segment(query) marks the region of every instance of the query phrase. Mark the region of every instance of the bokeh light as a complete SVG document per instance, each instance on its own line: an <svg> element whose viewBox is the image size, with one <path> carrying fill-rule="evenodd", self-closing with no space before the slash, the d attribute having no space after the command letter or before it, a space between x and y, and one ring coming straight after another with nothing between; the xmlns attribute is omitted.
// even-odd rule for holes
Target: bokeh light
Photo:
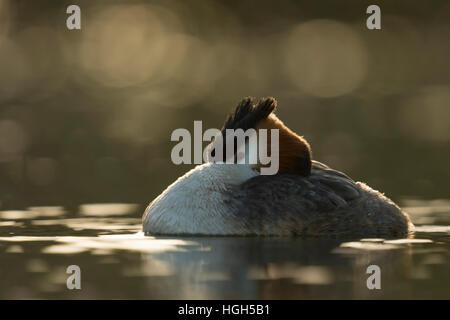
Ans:
<svg viewBox="0 0 450 320"><path fill-rule="evenodd" d="M356 32L350 27L340 22L328 20L313 20L300 24L294 28L288 38L286 48L286 71L298 87L308 93L320 97L334 97L350 93L359 86L366 76L367 66L367 54L363 43Z"/></svg>
<svg viewBox="0 0 450 320"><path fill-rule="evenodd" d="M175 166L170 160L170 133L177 128L191 129L194 120L203 120L204 128L220 128L227 114L243 96L274 96L279 102L278 116L311 143L315 158L383 190L393 198L417 194L431 197L446 193L446 182L450 177L446 164L450 158L448 111L450 84L450 6L447 1L438 0L430 7L415 1L415 5L396 6L382 0L382 30L368 30L365 25L365 6L351 6L340 12L332 6L282 1L276 11L269 2L262 1L254 11L248 3L226 3L218 1L198 1L188 4L178 1L159 3L144 1L85 1L80 4L82 13L81 30L68 30L65 25L65 5L50 1L26 3L27 11L18 1L0 0L0 180L0 210L24 209L30 206L71 205L75 208L82 203L134 203L142 205L154 198L171 181L191 167ZM418 153L427 158L419 169L413 160ZM410 172L417 172L417 176L411 184ZM426 166L427 161L433 161L436 166Z"/></svg>

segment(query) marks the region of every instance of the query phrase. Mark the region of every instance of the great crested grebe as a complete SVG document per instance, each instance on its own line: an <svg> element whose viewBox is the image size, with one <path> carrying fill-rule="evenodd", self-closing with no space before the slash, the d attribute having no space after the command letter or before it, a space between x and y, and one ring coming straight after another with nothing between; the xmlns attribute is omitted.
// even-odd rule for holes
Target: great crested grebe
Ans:
<svg viewBox="0 0 450 320"><path fill-rule="evenodd" d="M228 117L222 129L223 136L226 129L243 129L256 128L279 129L279 172L274 175L260 175L261 165L216 163L208 162L197 166L179 178L150 203L143 216L143 231L150 235L181 235L300 236L333 237L402 237L413 231L414 227L407 214L388 198L363 183L354 181L346 175L317 161L311 160L311 151L308 142L286 127L275 115L276 101L272 98L261 99L256 105L251 98L245 98Z"/></svg>

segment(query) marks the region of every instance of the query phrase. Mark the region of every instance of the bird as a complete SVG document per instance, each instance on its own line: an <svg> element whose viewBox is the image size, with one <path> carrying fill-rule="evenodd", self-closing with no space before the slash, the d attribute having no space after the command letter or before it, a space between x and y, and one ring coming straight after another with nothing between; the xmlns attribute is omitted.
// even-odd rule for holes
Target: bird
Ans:
<svg viewBox="0 0 450 320"><path fill-rule="evenodd" d="M223 143L217 147L214 139L208 147L209 155L208 161L193 168L170 185L148 205L143 216L143 232L147 235L202 236L261 236L339 238L403 238L414 232L414 226L407 213L385 195L373 189L363 182L356 182L345 174L313 159L311 148L307 140L290 129L276 116L277 102L273 97L263 98L258 101L250 97L243 98L226 119L220 133ZM269 175L261 174L264 163L238 163L236 155L229 162L211 161L219 147L223 149L223 153L227 158L227 129L242 130L278 129L279 135L278 146L279 168L276 174ZM266 144L270 145L275 142L268 139Z"/></svg>

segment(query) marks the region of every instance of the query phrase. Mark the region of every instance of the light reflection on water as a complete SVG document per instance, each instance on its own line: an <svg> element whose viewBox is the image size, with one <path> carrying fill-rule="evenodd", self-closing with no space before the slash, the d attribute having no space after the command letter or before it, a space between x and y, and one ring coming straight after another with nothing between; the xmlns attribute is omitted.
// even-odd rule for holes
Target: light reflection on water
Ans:
<svg viewBox="0 0 450 320"><path fill-rule="evenodd" d="M381 239L339 240L275 238L187 237L146 237L140 231L139 206L132 204L100 204L80 206L79 213L72 214L61 207L35 207L20 211L0 211L0 298L74 298L201 299L205 298L266 299L329 299L449 298L450 272L449 254L450 244L450 202L443 200L429 202L408 200L409 211L418 228L416 234L410 239L389 240ZM82 271L82 290L74 291L66 289L66 267L73 264L79 265ZM366 268L371 264L379 265L382 273L382 290L368 290L366 286Z"/></svg>

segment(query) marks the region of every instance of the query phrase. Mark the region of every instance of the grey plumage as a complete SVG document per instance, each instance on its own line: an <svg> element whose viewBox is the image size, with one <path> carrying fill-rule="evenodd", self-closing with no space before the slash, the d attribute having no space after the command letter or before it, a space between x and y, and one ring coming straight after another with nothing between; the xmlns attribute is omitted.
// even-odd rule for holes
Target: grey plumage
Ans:
<svg viewBox="0 0 450 320"><path fill-rule="evenodd" d="M319 162L314 160L311 175L307 177L291 174L280 174L272 176L257 176L237 186L230 186L225 202L233 214L238 233L252 235L280 235L334 237L398 237L405 236L413 227L407 215L394 203L383 195L364 184L353 180L341 172L334 170Z"/></svg>

